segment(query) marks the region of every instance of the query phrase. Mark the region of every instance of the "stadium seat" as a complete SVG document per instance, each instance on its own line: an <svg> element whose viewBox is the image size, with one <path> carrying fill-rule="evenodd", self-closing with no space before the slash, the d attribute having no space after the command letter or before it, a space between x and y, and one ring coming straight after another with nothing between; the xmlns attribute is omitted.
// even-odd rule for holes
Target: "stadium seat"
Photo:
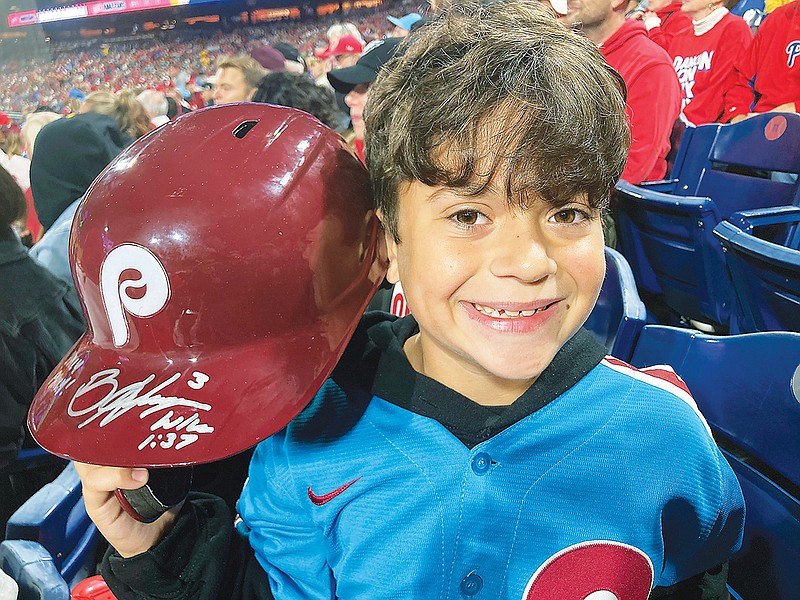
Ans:
<svg viewBox="0 0 800 600"><path fill-rule="evenodd" d="M599 343L606 347L610 354L622 360L629 360L639 334L646 321L646 309L638 294L631 269L624 257L613 249L605 247L606 274L597 303L584 326L595 338Z"/></svg>
<svg viewBox="0 0 800 600"><path fill-rule="evenodd" d="M55 479L67 464L66 460L51 454L39 447L21 449L13 461L0 469L0 532L4 532L7 521L16 510L41 487Z"/></svg>
<svg viewBox="0 0 800 600"><path fill-rule="evenodd" d="M800 204L800 182L785 183L786 175L800 173L800 115L771 113L757 116L733 125L710 124L687 130L682 139L670 180L635 186L621 180L616 187L614 198L620 251L628 259L641 292L658 296L678 315L726 329L730 314L731 284L725 269L722 250L712 233L714 226L735 212L759 208Z"/></svg>
<svg viewBox="0 0 800 600"><path fill-rule="evenodd" d="M0 543L0 569L16 581L19 589L19 600L70 600L70 595L69 587L59 573L51 555L37 542L26 540L7 540Z"/></svg>
<svg viewBox="0 0 800 600"><path fill-rule="evenodd" d="M730 326L731 333L779 330L800 332L800 207L781 207L773 209L766 209L736 213L716 226L713 233L720 241L724 249L728 269L733 285Z"/></svg>
<svg viewBox="0 0 800 600"><path fill-rule="evenodd" d="M637 366L669 363L686 382L742 486L746 503L745 533L742 549L730 560L729 585L742 600L797 600L800 587L800 480L800 378L800 332L767 332L725 336L713 336L690 330L662 326L646 325L642 330L631 362Z"/></svg>
<svg viewBox="0 0 800 600"><path fill-rule="evenodd" d="M731 13L737 16L743 17L746 11L753 9L763 12L765 11L765 0L740 0L734 7L730 9Z"/></svg>
<svg viewBox="0 0 800 600"><path fill-rule="evenodd" d="M69 463L62 473L52 482L43 487L18 509L10 519L6 527L6 540L12 541L25 540L38 543L51 557L56 570L69 587L88 576L94 574L95 549L100 536L95 526L90 520L84 508L79 478L73 464Z"/></svg>

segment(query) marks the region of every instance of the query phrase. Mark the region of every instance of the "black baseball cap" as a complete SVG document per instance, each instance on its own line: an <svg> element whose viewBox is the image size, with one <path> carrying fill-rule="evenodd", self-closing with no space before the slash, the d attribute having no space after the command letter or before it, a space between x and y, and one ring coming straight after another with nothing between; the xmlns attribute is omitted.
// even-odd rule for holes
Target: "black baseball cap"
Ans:
<svg viewBox="0 0 800 600"><path fill-rule="evenodd" d="M356 85L372 83L376 78L379 71L394 55L398 46L404 38L387 38L380 40L374 41L369 44L355 65L344 68L331 70L327 75L329 82L336 91L345 94L351 91Z"/></svg>

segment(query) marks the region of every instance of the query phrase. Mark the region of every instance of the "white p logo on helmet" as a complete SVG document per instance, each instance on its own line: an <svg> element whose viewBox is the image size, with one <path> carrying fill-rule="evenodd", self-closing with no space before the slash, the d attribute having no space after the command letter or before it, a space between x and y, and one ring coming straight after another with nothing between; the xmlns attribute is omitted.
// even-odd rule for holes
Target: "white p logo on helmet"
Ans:
<svg viewBox="0 0 800 600"><path fill-rule="evenodd" d="M103 301L110 326L114 345L120 347L126 344L130 338L128 321L125 312L137 317L151 317L165 307L170 295L170 287L167 272L158 258L147 248L133 244L122 244L112 249L103 261L100 272L100 285ZM139 277L134 279L130 278L120 281L120 277L127 270L139 271ZM129 296L130 289L143 289L144 293L139 297Z"/></svg>

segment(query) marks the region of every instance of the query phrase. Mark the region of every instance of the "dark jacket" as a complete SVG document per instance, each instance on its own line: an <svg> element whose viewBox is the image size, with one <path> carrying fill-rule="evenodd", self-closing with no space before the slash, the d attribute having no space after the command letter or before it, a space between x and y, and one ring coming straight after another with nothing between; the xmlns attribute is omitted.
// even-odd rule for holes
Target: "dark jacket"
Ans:
<svg viewBox="0 0 800 600"><path fill-rule="evenodd" d="M0 344L0 470L15 458L26 437L25 423L29 406L39 387L86 328L75 290L33 260L12 229L0 231Z"/></svg>

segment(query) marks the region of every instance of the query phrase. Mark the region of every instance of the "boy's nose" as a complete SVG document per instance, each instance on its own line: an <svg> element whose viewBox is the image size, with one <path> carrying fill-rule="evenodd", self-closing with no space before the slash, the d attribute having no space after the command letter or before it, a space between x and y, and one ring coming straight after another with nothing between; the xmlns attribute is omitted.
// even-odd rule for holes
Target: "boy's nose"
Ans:
<svg viewBox="0 0 800 600"><path fill-rule="evenodd" d="M556 272L556 262L549 254L546 246L534 232L535 226L528 225L515 232L509 232L501 236L502 240L496 245L496 251L492 258L490 268L494 276L501 277L513 277L525 282L535 282L545 279Z"/></svg>

